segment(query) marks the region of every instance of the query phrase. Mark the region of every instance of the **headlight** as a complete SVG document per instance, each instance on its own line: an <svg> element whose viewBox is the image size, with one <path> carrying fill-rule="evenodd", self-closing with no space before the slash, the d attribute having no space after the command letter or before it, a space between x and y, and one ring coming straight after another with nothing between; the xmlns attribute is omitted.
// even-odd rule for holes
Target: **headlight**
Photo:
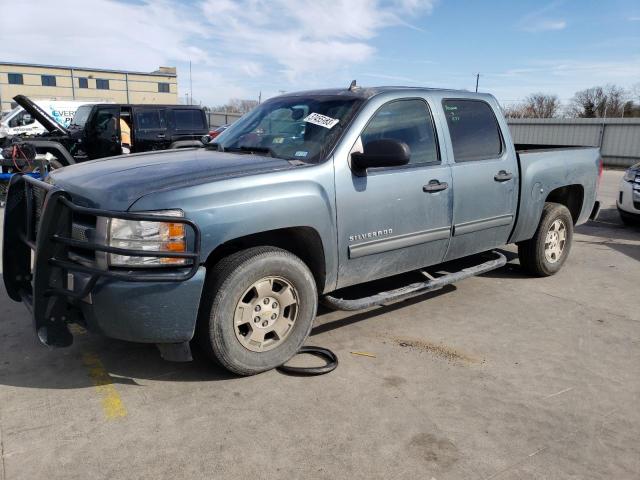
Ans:
<svg viewBox="0 0 640 480"><path fill-rule="evenodd" d="M632 182L635 180L636 176L638 173L638 171L632 168L630 168L626 170L623 178L625 181Z"/></svg>
<svg viewBox="0 0 640 480"><path fill-rule="evenodd" d="M111 218L109 228L109 246L114 247L155 252L186 252L186 244L185 225L181 223L176 223L130 220ZM129 267L150 266L174 266L186 264L186 258L132 256L110 253L108 258L111 266ZM167 210L163 211L144 212L151 215L183 217L184 213L180 210Z"/></svg>

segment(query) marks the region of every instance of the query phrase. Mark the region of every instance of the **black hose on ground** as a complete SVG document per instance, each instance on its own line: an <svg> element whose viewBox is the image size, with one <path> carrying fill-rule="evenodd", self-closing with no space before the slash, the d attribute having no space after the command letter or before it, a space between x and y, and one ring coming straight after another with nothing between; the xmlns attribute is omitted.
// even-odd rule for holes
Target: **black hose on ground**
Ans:
<svg viewBox="0 0 640 480"><path fill-rule="evenodd" d="M298 352L297 354L310 354L322 358L328 362L324 365L316 367L300 367L283 365L278 368L280 371L295 375L306 376L311 376L325 374L334 370L338 365L338 358L333 352L326 348L314 346L303 346Z"/></svg>

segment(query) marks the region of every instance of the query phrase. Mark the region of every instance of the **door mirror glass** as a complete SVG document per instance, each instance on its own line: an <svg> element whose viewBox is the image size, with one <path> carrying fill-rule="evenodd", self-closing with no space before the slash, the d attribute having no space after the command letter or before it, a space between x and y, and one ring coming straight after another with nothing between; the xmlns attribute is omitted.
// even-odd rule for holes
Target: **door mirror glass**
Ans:
<svg viewBox="0 0 640 480"><path fill-rule="evenodd" d="M364 170L371 168L401 166L409 163L411 155L409 146L404 142L393 139L380 139L378 140L373 140L365 144L362 153L358 152L352 153L351 158L353 167L358 170Z"/></svg>

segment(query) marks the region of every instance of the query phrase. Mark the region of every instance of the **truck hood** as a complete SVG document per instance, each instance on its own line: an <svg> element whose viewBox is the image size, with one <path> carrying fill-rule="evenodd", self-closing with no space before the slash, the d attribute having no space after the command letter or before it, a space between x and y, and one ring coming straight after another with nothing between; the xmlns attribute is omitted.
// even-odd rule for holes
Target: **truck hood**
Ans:
<svg viewBox="0 0 640 480"><path fill-rule="evenodd" d="M45 129L51 133L60 133L67 136L70 132L63 126L56 121L43 109L24 95L17 95L12 99L40 123Z"/></svg>
<svg viewBox="0 0 640 480"><path fill-rule="evenodd" d="M76 164L51 172L47 181L59 186L71 194L73 201L83 206L116 210L126 210L138 199L151 193L196 185L233 177L263 173L295 168L296 164L286 160L256 155L220 152L199 148L125 155Z"/></svg>

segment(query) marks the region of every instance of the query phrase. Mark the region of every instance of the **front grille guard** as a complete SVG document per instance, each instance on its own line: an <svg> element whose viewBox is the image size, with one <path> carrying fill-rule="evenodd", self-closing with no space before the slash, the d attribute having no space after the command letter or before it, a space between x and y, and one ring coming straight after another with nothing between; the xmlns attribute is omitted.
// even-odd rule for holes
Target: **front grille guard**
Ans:
<svg viewBox="0 0 640 480"><path fill-rule="evenodd" d="M72 309L72 303L87 298L101 277L131 282L175 282L186 281L195 275L199 267L201 233L196 224L190 220L178 217L126 212L118 212L84 207L74 204L63 189L31 177L17 174L11 178L5 211L3 254L4 281L7 292L13 300L24 302L32 312L35 327L41 341L47 345L64 346L71 344L72 338L65 324L73 321L78 309ZM102 217L157 222L181 223L187 227L187 243L191 245L190 252L159 252L123 248L79 240L72 238L72 213ZM192 262L184 267L151 268L132 270L101 268L78 263L70 259L68 253L70 248L132 256L167 258L184 258ZM89 278L78 291L68 289L68 273L79 273ZM41 206L38 197L33 193L42 190L44 194ZM34 252L33 273L31 266L31 251Z"/></svg>

